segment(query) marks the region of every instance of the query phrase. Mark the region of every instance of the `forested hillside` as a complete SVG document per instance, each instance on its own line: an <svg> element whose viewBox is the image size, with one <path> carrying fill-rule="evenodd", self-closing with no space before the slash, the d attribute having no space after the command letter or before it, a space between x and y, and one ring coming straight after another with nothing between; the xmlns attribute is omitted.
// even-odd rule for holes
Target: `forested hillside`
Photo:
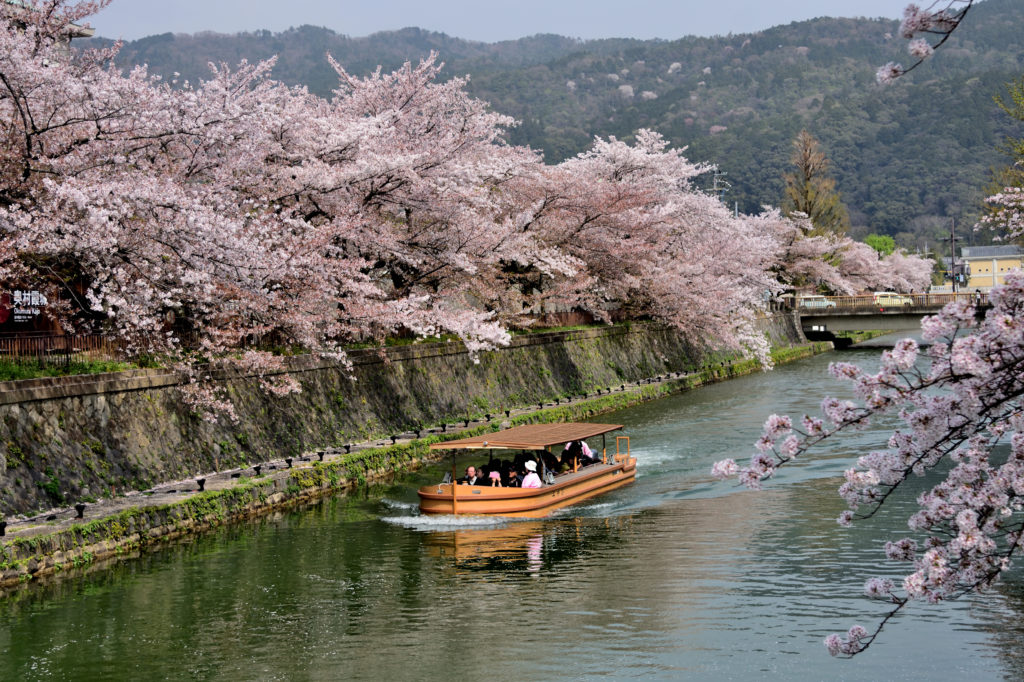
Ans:
<svg viewBox="0 0 1024 682"><path fill-rule="evenodd" d="M898 21L824 18L777 27L759 33L668 41L614 40L580 41L548 34L488 45L415 29L351 39L323 28L304 26L281 33L158 35L125 44L119 58L123 66L147 62L153 72L194 80L206 77L208 61L234 63L277 55L276 78L303 85L326 96L338 82L324 55L329 52L351 72L362 75L381 65L387 70L436 50L445 62L447 75L470 75L469 92L522 122L509 133L511 141L544 150L546 161L556 162L586 149L595 135L630 139L636 128L649 127L663 133L675 146L689 146L688 157L717 164L731 186L724 199L746 213L780 201L793 138L805 127L821 141L851 214L854 237L873 231L893 235L902 246L934 247L954 217L960 225L972 224L991 168L1005 162L996 148L1014 124L991 101L1006 83L1024 76L1024 1L984 0L932 61L891 86L876 86L873 74L883 62L905 60L905 42L897 34Z"/></svg>

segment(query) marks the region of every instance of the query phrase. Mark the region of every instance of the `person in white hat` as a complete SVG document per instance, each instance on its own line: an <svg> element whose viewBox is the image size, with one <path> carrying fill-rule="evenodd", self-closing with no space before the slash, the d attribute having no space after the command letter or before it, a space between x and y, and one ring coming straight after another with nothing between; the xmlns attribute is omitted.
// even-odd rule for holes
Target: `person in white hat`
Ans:
<svg viewBox="0 0 1024 682"><path fill-rule="evenodd" d="M526 488L540 488L542 485L541 479L536 472L537 465L535 461L531 460L527 460L524 465L527 471L527 473L522 482L521 487Z"/></svg>

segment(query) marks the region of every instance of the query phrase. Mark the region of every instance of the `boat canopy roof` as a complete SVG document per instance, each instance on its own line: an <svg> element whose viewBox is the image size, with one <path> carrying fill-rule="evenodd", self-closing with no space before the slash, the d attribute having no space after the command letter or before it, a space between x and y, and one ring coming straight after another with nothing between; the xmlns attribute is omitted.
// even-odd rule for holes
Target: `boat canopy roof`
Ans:
<svg viewBox="0 0 1024 682"><path fill-rule="evenodd" d="M624 425L591 423L550 423L524 425L484 435L432 444L429 449L497 449L544 450L550 446L600 435L623 428Z"/></svg>

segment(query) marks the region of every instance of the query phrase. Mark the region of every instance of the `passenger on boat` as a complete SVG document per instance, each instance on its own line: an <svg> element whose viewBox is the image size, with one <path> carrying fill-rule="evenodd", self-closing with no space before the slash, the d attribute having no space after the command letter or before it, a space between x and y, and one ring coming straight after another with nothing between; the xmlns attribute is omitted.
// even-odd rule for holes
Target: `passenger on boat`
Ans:
<svg viewBox="0 0 1024 682"><path fill-rule="evenodd" d="M544 463L546 469L553 472L558 472L561 468L561 464L558 458L554 454L547 451L542 451L540 455Z"/></svg>
<svg viewBox="0 0 1024 682"><path fill-rule="evenodd" d="M472 485L476 485L478 480L480 480L477 474L475 467L471 465L467 467L465 476L459 479L460 484Z"/></svg>
<svg viewBox="0 0 1024 682"><path fill-rule="evenodd" d="M581 466L585 466L596 462L597 458L596 454L585 441L580 441L582 451Z"/></svg>
<svg viewBox="0 0 1024 682"><path fill-rule="evenodd" d="M567 443L563 451L561 462L563 468L567 467L571 469L575 460L578 467L583 467L595 463L596 459L596 455L584 440Z"/></svg>
<svg viewBox="0 0 1024 682"><path fill-rule="evenodd" d="M521 487L522 478L516 470L514 463L508 462L503 465L502 474L503 472L504 485L507 487Z"/></svg>
<svg viewBox="0 0 1024 682"><path fill-rule="evenodd" d="M493 487L502 487L501 475L499 471L495 469L490 472L489 475L490 485Z"/></svg>
<svg viewBox="0 0 1024 682"><path fill-rule="evenodd" d="M571 470L574 466L574 462L579 458L582 453L582 449L579 441L571 441L565 444L560 460L560 468L563 470Z"/></svg>
<svg viewBox="0 0 1024 682"><path fill-rule="evenodd" d="M524 466L528 472L522 481L521 487L526 488L538 488L542 487L542 482L536 472L537 465L535 461L531 460L527 460Z"/></svg>

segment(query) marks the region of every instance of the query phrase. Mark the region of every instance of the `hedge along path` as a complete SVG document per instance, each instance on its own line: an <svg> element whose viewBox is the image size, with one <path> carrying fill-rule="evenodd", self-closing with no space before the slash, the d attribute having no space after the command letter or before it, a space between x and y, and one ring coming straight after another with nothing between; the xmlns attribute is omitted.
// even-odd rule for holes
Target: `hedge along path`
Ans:
<svg viewBox="0 0 1024 682"><path fill-rule="evenodd" d="M503 419L479 420L431 428L425 437L396 439L392 445L377 441L350 446L351 453L335 449L310 453L296 460L276 460L242 470L231 470L208 475L200 487L197 479L162 485L144 493L135 493L87 506L79 520L74 509L9 524L6 537L0 543L0 588L7 589L39 579L90 567L102 561L124 557L141 550L226 524L297 506L442 457L428 446L451 439L479 435L522 424L583 420L759 370L761 365L754 359L724 360L698 371L653 377L639 382L608 387L599 394L556 399L533 406L505 411ZM773 362L782 364L833 349L831 342L815 342L772 350Z"/></svg>

